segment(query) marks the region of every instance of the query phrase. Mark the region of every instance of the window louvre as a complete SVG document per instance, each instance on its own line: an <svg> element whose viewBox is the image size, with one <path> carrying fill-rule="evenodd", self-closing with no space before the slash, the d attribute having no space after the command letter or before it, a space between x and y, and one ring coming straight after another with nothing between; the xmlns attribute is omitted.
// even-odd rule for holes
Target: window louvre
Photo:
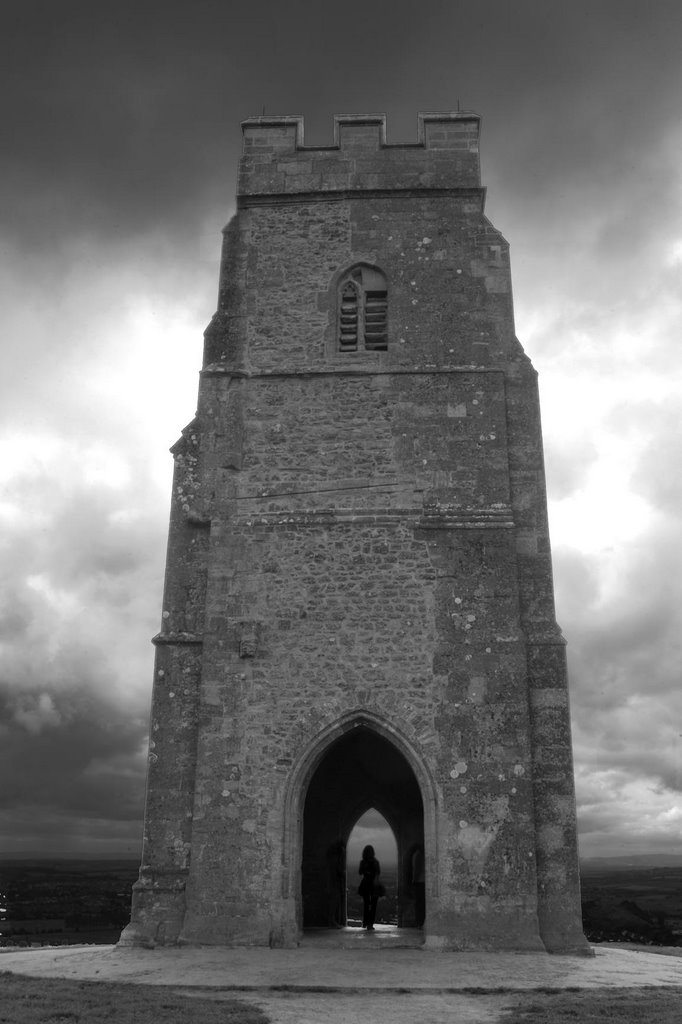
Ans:
<svg viewBox="0 0 682 1024"><path fill-rule="evenodd" d="M386 279L384 274L376 268L363 264L352 268L342 279L339 285L338 300L338 352L349 353L361 351L385 351L388 347L388 309Z"/></svg>
<svg viewBox="0 0 682 1024"><path fill-rule="evenodd" d="M358 343L358 289L352 282L347 282L342 291L339 322L339 350L343 352L357 351Z"/></svg>
<svg viewBox="0 0 682 1024"><path fill-rule="evenodd" d="M383 291L374 291L365 293L364 325L365 345L366 350L378 351L387 349L387 293Z"/></svg>

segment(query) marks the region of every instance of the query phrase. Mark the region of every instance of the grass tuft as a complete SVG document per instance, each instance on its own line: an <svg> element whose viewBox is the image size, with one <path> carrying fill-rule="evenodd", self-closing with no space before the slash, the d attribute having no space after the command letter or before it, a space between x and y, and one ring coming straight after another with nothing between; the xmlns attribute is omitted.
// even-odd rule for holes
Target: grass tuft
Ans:
<svg viewBox="0 0 682 1024"><path fill-rule="evenodd" d="M639 1024L648 1020L661 1024L679 1024L682 1019L682 988L652 988L648 987L644 990L591 989L546 993L519 994L512 1005L505 1008L499 1024L573 1024L577 1021L581 1024Z"/></svg>
<svg viewBox="0 0 682 1024"><path fill-rule="evenodd" d="M163 987L114 983L28 977L0 971L0 1024L160 1024L186 1024L191 1021L195 1024L269 1024L269 1019L261 1009L240 999L176 995Z"/></svg>

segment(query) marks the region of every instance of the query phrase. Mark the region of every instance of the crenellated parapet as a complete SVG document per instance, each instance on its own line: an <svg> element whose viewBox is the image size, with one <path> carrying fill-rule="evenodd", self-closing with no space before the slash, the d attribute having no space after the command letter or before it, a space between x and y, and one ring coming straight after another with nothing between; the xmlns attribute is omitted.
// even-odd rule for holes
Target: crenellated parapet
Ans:
<svg viewBox="0 0 682 1024"><path fill-rule="evenodd" d="M442 113L419 113L418 118L418 142L409 144L389 144L386 140L386 115L335 115L334 120L334 144L330 147L305 147L304 142L304 118L298 115L253 117L243 121L243 154L240 165L239 196L243 203L246 197L318 192L402 190L439 190L480 188L479 143L480 118L476 113L458 111Z"/></svg>

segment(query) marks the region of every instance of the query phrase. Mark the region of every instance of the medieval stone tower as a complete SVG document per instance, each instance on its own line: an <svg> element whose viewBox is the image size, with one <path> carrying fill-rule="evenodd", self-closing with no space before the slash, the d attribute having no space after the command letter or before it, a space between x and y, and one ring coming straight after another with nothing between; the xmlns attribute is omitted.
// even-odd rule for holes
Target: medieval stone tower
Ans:
<svg viewBox="0 0 682 1024"><path fill-rule="evenodd" d="M383 116L337 116L333 147L305 147L300 117L262 117L245 120L237 213L225 232L218 310L206 332L197 414L177 443L163 616L156 657L143 861L124 942L295 945L304 926L327 923L329 851L372 806L384 815L397 838L399 923L415 923L410 857L421 846L425 856L425 944L435 948L582 951L575 813L564 641L555 620L536 374L514 334L508 244L485 217L478 156L479 116L458 112L420 115L417 144L386 145ZM356 865L348 865L348 886L357 886Z"/></svg>

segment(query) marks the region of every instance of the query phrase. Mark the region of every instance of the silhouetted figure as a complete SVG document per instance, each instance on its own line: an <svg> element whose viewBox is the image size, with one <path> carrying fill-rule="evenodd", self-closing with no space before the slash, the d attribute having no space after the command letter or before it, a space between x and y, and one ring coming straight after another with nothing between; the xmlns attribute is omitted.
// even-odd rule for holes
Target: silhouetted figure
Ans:
<svg viewBox="0 0 682 1024"><path fill-rule="evenodd" d="M346 847L342 841L338 840L329 847L326 858L328 872L327 885L328 907L328 926L339 928L346 926Z"/></svg>
<svg viewBox="0 0 682 1024"><path fill-rule="evenodd" d="M423 926L425 918L425 869L424 852L422 847L418 845L412 854L411 863L411 881L415 896L415 924L419 929Z"/></svg>
<svg viewBox="0 0 682 1024"><path fill-rule="evenodd" d="M383 895L383 888L378 881L381 869L378 861L375 856L374 846L368 845L364 848L359 868L359 873L362 877L358 890L363 899L363 928L373 931L379 895Z"/></svg>

